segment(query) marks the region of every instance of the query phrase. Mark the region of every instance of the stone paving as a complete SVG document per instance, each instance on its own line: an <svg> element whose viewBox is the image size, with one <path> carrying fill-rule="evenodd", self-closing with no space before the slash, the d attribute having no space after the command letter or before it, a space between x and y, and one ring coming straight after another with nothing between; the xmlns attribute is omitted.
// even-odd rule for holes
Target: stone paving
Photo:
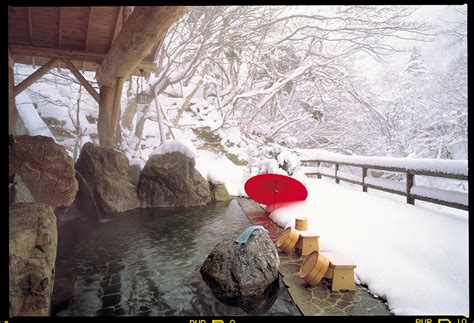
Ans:
<svg viewBox="0 0 474 323"><path fill-rule="evenodd" d="M330 283L327 279L323 279L320 284L310 288L299 276L299 270L304 260L298 253L294 252L287 254L279 251L280 261L280 274L285 285L294 302L303 315L308 316L383 316L393 315L389 310L385 301L372 295L365 286L356 284L356 291L334 292L330 291ZM252 223L257 225L261 225L268 230L271 238L275 242L282 231L269 217L263 210L260 205L249 199L243 198L237 198L238 202Z"/></svg>

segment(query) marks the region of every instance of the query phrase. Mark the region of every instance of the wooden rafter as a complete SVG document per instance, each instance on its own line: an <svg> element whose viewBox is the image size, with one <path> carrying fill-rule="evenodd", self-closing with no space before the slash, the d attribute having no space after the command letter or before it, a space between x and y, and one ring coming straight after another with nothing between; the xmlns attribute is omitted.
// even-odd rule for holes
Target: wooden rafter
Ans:
<svg viewBox="0 0 474 323"><path fill-rule="evenodd" d="M96 53L88 52L77 50L68 50L64 49L60 50L54 48L33 46L17 44L10 44L9 47L10 53L13 55L20 55L41 57L54 58L58 58L58 57L70 60L84 61L93 63L97 64L101 64L105 58L106 54L100 53ZM154 63L146 62L142 62L137 65L137 70L143 69L145 71L156 71L156 66Z"/></svg>
<svg viewBox="0 0 474 323"><path fill-rule="evenodd" d="M58 48L61 49L62 45L62 31L63 27L62 20L62 9L63 8L59 7L59 23L58 40Z"/></svg>
<svg viewBox="0 0 474 323"><path fill-rule="evenodd" d="M113 45L113 43L120 32L123 26L122 22L123 8L124 7L120 7L115 24L113 36L112 43Z"/></svg>
<svg viewBox="0 0 474 323"><path fill-rule="evenodd" d="M34 45L33 38L32 20L31 9L31 7L27 7L27 14L28 28L30 43Z"/></svg>
<svg viewBox="0 0 474 323"><path fill-rule="evenodd" d="M65 59L61 59L67 67L73 74L76 78L84 87L99 104L100 101L100 96L99 94L84 77L77 69L72 63L71 61Z"/></svg>
<svg viewBox="0 0 474 323"><path fill-rule="evenodd" d="M118 77L126 79L137 66L149 53L153 46L165 36L168 29L186 9L185 7L173 6L163 6L159 7L136 7L128 19L122 30L101 64L96 73L96 78L100 86L111 86Z"/></svg>
<svg viewBox="0 0 474 323"><path fill-rule="evenodd" d="M24 80L16 86L14 87L13 92L14 96L17 96L19 94L32 84L39 79L50 70L56 66L59 62L61 60L57 58L55 59L51 59L48 63L44 65Z"/></svg>
<svg viewBox="0 0 474 323"><path fill-rule="evenodd" d="M92 15L93 7L88 7L90 8L89 11L87 27L86 31L85 46L84 45L85 50L88 50L89 46L89 42L90 36L89 38L91 22L92 21L91 17Z"/></svg>

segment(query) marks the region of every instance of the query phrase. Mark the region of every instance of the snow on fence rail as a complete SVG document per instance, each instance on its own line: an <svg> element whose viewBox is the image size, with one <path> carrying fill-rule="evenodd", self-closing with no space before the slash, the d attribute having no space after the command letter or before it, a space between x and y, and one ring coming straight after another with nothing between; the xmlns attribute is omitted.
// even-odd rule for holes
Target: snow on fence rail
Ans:
<svg viewBox="0 0 474 323"><path fill-rule="evenodd" d="M416 159L374 157L350 156L346 156L319 150L311 150L310 159L302 158L301 162L309 167L304 168L305 175L316 175L319 179L322 176L333 178L338 185L340 180L360 185L365 193L368 188L376 189L399 195L406 196L408 204L415 205L415 199L456 208L464 210L468 210L468 194L466 193L420 186L414 186L414 176L418 175L447 178L461 180L468 180L468 162L456 160ZM376 178L367 176L367 169L370 169L401 173L405 173L406 177L406 182L401 182L392 180ZM340 166L360 167L363 175L359 176L339 171ZM330 164L335 166L330 168L321 166L324 164Z"/></svg>

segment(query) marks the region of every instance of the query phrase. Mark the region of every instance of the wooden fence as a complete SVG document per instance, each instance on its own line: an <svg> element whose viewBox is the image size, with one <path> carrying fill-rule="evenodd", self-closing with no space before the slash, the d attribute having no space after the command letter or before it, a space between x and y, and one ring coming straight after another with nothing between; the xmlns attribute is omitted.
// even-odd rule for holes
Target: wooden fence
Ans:
<svg viewBox="0 0 474 323"><path fill-rule="evenodd" d="M337 185L341 181L345 181L354 184L362 185L362 190L366 193L368 188L375 189L399 195L406 196L407 203L414 205L416 200L425 201L468 211L467 193L431 188L422 188L430 190L435 194L429 194L421 195L419 187L414 187L414 176L418 175L463 180L469 180L467 175L435 171L404 168L405 167L394 167L377 165L363 164L339 161L318 159L320 160L300 160L306 166L315 164L316 166L304 168L307 176L327 177L334 178ZM376 170L400 173L404 173L406 177L406 182L401 182L393 180L376 178L367 176L368 169ZM358 167L362 169L361 176L339 171L340 166L345 166ZM327 167L322 167L322 164L328 164L335 165L334 169ZM459 200L465 201L467 202L459 202Z"/></svg>

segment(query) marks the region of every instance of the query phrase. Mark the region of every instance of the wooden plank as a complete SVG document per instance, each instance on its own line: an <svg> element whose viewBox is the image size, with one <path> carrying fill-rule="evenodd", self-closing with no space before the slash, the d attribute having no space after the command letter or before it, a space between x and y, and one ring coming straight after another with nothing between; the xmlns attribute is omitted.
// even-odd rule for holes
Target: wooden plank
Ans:
<svg viewBox="0 0 474 323"><path fill-rule="evenodd" d="M44 65L24 80L16 86L14 88L13 93L14 91L14 96L16 96L37 80L40 78L59 63L60 59L55 58L57 59L51 59L48 63Z"/></svg>
<svg viewBox="0 0 474 323"><path fill-rule="evenodd" d="M402 192L379 186L371 184L363 184L368 188L375 189L383 191L390 193L397 194L397 195L406 196L406 192Z"/></svg>
<svg viewBox="0 0 474 323"><path fill-rule="evenodd" d="M59 7L59 17L58 40L58 48L61 49L62 45L62 31L63 27L62 20L62 9L63 8Z"/></svg>
<svg viewBox="0 0 474 323"><path fill-rule="evenodd" d="M77 50L70 50L64 49L60 50L55 48L42 47L25 45L21 44L9 44L10 53L14 56L15 55L20 55L41 57L56 58L60 57L66 59L73 61L82 61L91 62L97 64L101 64L105 58L106 54L102 53L96 53ZM152 72L156 71L156 65L151 62L140 62L137 66L136 73L141 74L137 71L141 69Z"/></svg>
<svg viewBox="0 0 474 323"><path fill-rule="evenodd" d="M185 10L185 7L173 6L163 6L159 7L136 7L111 48L104 59L96 74L96 79L101 86L110 86L119 77L126 79L136 67L149 53L151 49L160 39L164 38L168 29L178 18Z"/></svg>
<svg viewBox="0 0 474 323"><path fill-rule="evenodd" d="M86 35L85 43L84 47L86 51L89 49L89 41L90 37L89 32L90 34L91 18L93 10L93 7L88 7L90 8L89 11L88 22L87 24Z"/></svg>
<svg viewBox="0 0 474 323"><path fill-rule="evenodd" d="M344 177L339 177L336 179L351 183L359 185L360 185L364 184L362 182L351 179L343 178Z"/></svg>
<svg viewBox="0 0 474 323"><path fill-rule="evenodd" d="M429 202L433 203L447 206L463 210L468 211L469 211L469 206L462 204L448 201L437 199L426 197L414 194L413 194L410 196L414 199Z"/></svg>
<svg viewBox="0 0 474 323"><path fill-rule="evenodd" d="M64 59L62 60L68 68L73 74L76 78L84 87L99 104L100 101L100 96L97 92L91 85L77 69L69 60Z"/></svg>
<svg viewBox="0 0 474 323"><path fill-rule="evenodd" d="M32 44L34 44L33 39L32 19L31 15L32 16L31 12L32 8L31 7L27 7L27 13L28 29L28 33L31 45Z"/></svg>

